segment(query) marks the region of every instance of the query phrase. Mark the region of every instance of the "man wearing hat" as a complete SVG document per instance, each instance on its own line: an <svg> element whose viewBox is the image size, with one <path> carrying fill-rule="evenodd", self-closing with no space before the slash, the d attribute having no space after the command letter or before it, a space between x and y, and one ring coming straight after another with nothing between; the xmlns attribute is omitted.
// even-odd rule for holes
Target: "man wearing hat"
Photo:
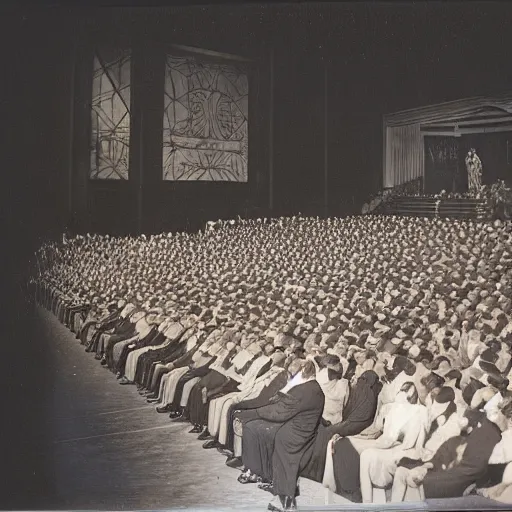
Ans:
<svg viewBox="0 0 512 512"><path fill-rule="evenodd" d="M200 368L194 369L189 372L180 380L185 382L182 388L181 396L175 395L173 409L178 410L177 403L178 402L182 413L177 419L187 417L193 422L195 419L191 433L201 433L204 424L206 419L206 415L203 388L207 394L209 389L215 389L215 386L221 386L228 383L230 380L223 375L224 368L229 368L230 361L236 353L235 349L236 345L231 341L232 333L228 330L223 333L216 348L211 346L208 353L214 357L210 363ZM205 379L204 383L201 382Z"/></svg>
<svg viewBox="0 0 512 512"><path fill-rule="evenodd" d="M170 418L175 421L182 422L189 420L189 414L187 408L188 398L191 388L204 376L208 374L211 366L217 357L221 356L224 346L221 339L221 333L218 331L213 331L207 338L205 342L192 357L192 362L188 365L188 369L178 379L172 392L173 399L167 403L163 402L163 406L167 405L170 410Z"/></svg>
<svg viewBox="0 0 512 512"><path fill-rule="evenodd" d="M244 411L252 411L258 408L272 403L279 391L282 391L290 380L294 378L300 371L303 363L304 362L293 355L283 361L282 357L283 353L279 351L272 357L279 362L279 366L283 365L284 371L277 372L273 379L271 379L256 398L242 401L230 408L227 429L226 451L221 452L228 456L227 465L233 467L238 467L242 465L241 454L242 456L242 430Z"/></svg>
<svg viewBox="0 0 512 512"><path fill-rule="evenodd" d="M208 430L212 438L204 444L204 448L224 447L226 441L227 431L227 418L228 412L232 406L243 400L247 400L257 397L262 390L266 381L267 375L272 365L271 358L263 354L260 347L257 343L253 343L243 350L236 356L230 369L229 375L239 383L236 391L224 395L211 401L208 417ZM244 367L237 369L235 359L246 350L249 354L248 361ZM222 434L220 432L222 423L224 423Z"/></svg>
<svg viewBox="0 0 512 512"><path fill-rule="evenodd" d="M108 322L101 324L94 336L92 338L86 350L96 352L96 356L101 359L101 364L105 366L110 361L109 357L112 353L113 348L116 343L120 342L132 337L136 334L135 329L135 323L132 318L139 310L135 304L128 302L120 313L118 317L113 319L112 323Z"/></svg>
<svg viewBox="0 0 512 512"><path fill-rule="evenodd" d="M159 380L156 369L150 388L151 392L147 394L147 401L150 403L158 403L156 410L160 413L173 413L172 406L178 382L192 367L197 366L199 367L208 362L211 358L205 354L213 342L208 342L205 333L193 333L186 341L185 354L172 362L165 365L165 371Z"/></svg>

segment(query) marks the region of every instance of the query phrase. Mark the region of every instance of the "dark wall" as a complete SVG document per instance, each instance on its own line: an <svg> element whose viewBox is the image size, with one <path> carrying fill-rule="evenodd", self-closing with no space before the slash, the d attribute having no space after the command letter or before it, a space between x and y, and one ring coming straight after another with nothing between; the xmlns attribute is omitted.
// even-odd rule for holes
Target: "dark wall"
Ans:
<svg viewBox="0 0 512 512"><path fill-rule="evenodd" d="M76 74L77 89L75 125L78 135L74 157L75 181L73 202L76 206L74 229L120 234L201 228L207 220L254 214L266 206L267 198L269 158L267 153L269 106L268 50L260 37L252 41L247 27L248 19L240 14L234 16L229 11L215 15L207 9L196 8L194 15L188 10L175 9L113 10L90 11L80 19L79 62ZM249 85L249 183L205 182L169 182L162 179L162 129L164 73L165 55L171 53L171 44L182 44L227 53L234 53L251 60L248 65ZM104 45L127 47L132 49L132 114L130 179L123 183L100 180L88 181L88 142L91 62L93 50Z"/></svg>
<svg viewBox="0 0 512 512"><path fill-rule="evenodd" d="M21 243L32 243L31 233L36 234L51 227L59 231L64 227L61 222L66 206L71 128L69 122L72 89L70 67L72 60L69 43L72 30L66 23L66 15L62 12L50 24L46 24L44 11L35 9L30 12L18 12L1 15L1 21L5 23L2 32L5 43L2 48L5 71L2 85L7 85L2 101L4 126L7 139L2 139L5 144L3 154L8 158L2 173L9 199L4 205L9 208L9 214L4 218L12 235Z"/></svg>
<svg viewBox="0 0 512 512"><path fill-rule="evenodd" d="M0 509L43 509L47 503L44 499L52 494L52 469L43 451L46 418L43 406L51 396L51 385L45 372L48 362L33 325L33 311L27 304L26 285L28 265L39 242L48 235L57 235L64 227L66 209L69 136L70 132L68 120L70 88L67 72L69 65L69 35L66 23L55 18L51 24L45 24L45 14L34 8L30 14L16 9L7 10L3 5L0 9L0 48L3 71L0 83L1 94L0 107L3 131L0 144L2 149L0 223L2 227L1 300L0 336L4 341L0 372L5 389L2 408L10 412L8 421L3 421L0 430L1 445L0 451L5 470L0 483Z"/></svg>
<svg viewBox="0 0 512 512"><path fill-rule="evenodd" d="M67 226L99 231L128 232L177 229L215 218L265 211L269 201L269 53L274 49L274 214L323 213L324 194L324 66L328 67L328 169L329 213L344 214L382 186L382 114L426 104L511 89L512 69L507 65L511 34L511 10L507 3L426 3L404 4L348 4L243 5L171 8L40 10L29 9L1 18L12 26L18 24L17 44L8 44L18 75L15 82L18 123L23 123L16 158L26 160L16 188L31 199L20 204L39 206L37 215L13 216L18 226L23 216L37 234L59 233ZM249 184L161 182L160 176L161 87L163 83L161 57L172 42L247 56L252 59ZM85 99L90 90L90 77L82 70L90 68L90 48L115 43L131 45L138 60L138 80L133 84L139 107L133 114L133 127L141 126L143 154L134 154L130 183L91 182L87 179L88 151L83 145L88 136L88 105ZM82 73L72 86L73 62Z"/></svg>

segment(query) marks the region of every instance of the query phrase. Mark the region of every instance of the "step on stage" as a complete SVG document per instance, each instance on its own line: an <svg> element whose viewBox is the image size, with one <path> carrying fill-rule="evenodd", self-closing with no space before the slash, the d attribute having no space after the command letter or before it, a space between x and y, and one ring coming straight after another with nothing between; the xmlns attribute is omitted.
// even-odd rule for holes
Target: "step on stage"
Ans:
<svg viewBox="0 0 512 512"><path fill-rule="evenodd" d="M383 204L374 212L378 214L407 216L428 217L449 217L482 220L489 220L492 216L492 210L485 200L469 198L436 198L425 196L416 196L412 197L398 197Z"/></svg>

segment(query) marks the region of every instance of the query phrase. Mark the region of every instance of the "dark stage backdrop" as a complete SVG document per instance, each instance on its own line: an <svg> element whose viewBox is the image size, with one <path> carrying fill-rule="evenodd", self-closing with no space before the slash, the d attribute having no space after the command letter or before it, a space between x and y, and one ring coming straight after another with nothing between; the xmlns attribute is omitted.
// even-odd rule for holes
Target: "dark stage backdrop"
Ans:
<svg viewBox="0 0 512 512"><path fill-rule="evenodd" d="M394 5L345 4L245 5L170 8L50 9L27 9L1 17L6 23L4 50L13 64L11 99L13 172L17 200L9 212L13 225L35 234L35 238L58 237L63 230L87 230L120 234L201 227L205 220L242 215L324 214L324 193L328 190L328 214L337 215L358 211L361 204L382 185L382 114L432 103L505 90L512 86L512 69L505 64L512 31L507 4L434 4ZM198 182L162 180L162 146L165 58L176 43L246 57L249 77L247 182ZM111 48L131 50L131 91L130 180L90 180L91 99L94 52ZM270 87L270 54L274 55L272 101ZM325 119L325 68L328 76L327 123ZM269 211L271 182L274 207ZM325 159L327 149L327 187Z"/></svg>

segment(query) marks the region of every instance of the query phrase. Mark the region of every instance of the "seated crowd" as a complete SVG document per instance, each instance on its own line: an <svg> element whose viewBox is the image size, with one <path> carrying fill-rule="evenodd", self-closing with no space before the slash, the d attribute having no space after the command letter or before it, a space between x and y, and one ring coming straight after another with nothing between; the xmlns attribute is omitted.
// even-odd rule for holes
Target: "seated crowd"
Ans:
<svg viewBox="0 0 512 512"><path fill-rule="evenodd" d="M512 504L512 229L511 223L376 216L339 219L287 218L210 223L205 232L122 238L80 236L40 250L41 272L35 281L37 301L53 312L106 369L113 371L121 385L136 385L142 395L175 422L190 422L204 449L218 449L230 467L242 469L237 481L256 484L273 494L270 510L294 510L301 476L318 482L354 502L364 503L458 497L473 493Z"/></svg>

